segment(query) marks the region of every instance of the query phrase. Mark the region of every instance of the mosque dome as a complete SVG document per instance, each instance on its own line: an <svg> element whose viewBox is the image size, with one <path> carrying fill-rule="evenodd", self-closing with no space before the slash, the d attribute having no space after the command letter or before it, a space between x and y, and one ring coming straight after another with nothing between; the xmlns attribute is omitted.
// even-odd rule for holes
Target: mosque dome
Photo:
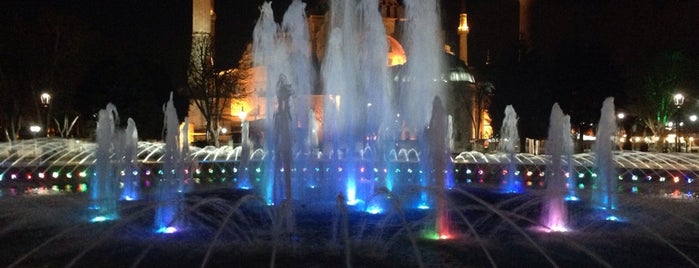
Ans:
<svg viewBox="0 0 699 268"><path fill-rule="evenodd" d="M388 42L388 67L404 64L407 60L405 52L401 44L394 38L390 36L387 36Z"/></svg>
<svg viewBox="0 0 699 268"><path fill-rule="evenodd" d="M452 83L464 83L475 84L476 82L475 77L469 70L465 63L453 55L448 53L444 53L443 62L445 65L444 71L440 74L440 78L443 82ZM406 82L411 80L411 78L407 77L405 65L392 66L393 80L395 82Z"/></svg>

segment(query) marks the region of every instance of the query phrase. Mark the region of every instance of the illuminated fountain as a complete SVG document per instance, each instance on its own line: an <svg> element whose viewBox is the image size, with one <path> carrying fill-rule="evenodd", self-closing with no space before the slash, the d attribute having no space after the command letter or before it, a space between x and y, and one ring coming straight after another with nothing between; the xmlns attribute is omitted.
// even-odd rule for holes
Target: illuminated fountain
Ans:
<svg viewBox="0 0 699 268"><path fill-rule="evenodd" d="M97 146L95 154L95 174L90 182L91 188L91 202L90 209L94 211L90 221L97 221L112 220L118 218L117 207L117 203L119 196L119 184L116 167L115 162L120 161L117 157L113 157L115 149L120 145L113 143L117 140L115 130L118 119L118 114L115 106L109 103L106 108L98 111L97 134Z"/></svg>
<svg viewBox="0 0 699 268"><path fill-rule="evenodd" d="M94 174L90 181L91 191L90 191L92 203L89 208L94 211L90 221L99 221L112 220L118 218L117 207L118 200L135 200L139 198L140 192L140 179L137 155L138 135L135 123L132 119L128 117L126 129L118 129L119 119L116 107L110 103L103 109L98 112L97 135L95 154Z"/></svg>
<svg viewBox="0 0 699 268"><path fill-rule="evenodd" d="M615 152L604 145L615 129L607 117L615 108L605 101L596 152L572 155L570 120L556 104L552 109L546 155L519 154L518 119L511 105L506 108L499 153L464 152L450 159L451 120L443 106L444 95L434 82L441 65L431 51L437 51L435 1L405 0L408 27L406 44L411 58L405 67L408 81L392 92L385 63L386 43L376 0L348 1L331 1L329 37L321 70L321 84L325 92L322 140L313 135L314 119L310 111L310 88L316 84L309 60L307 25L302 1L293 1L280 26L274 21L270 2L263 4L254 36L255 65L266 67L267 81L264 149L255 149L248 138L250 124L243 119L241 147L187 147L187 122L180 130L171 97L165 108L165 142L136 141L135 125L129 120L126 132L118 141L125 146L113 154L106 150L113 135L117 109L108 107L100 118L97 143L43 139L0 145L2 171L0 185L15 190L37 186L51 189L37 192L80 192L87 188L102 197L89 198L92 206L113 209L102 214L115 221L99 224L60 222L46 232L51 234L11 264L20 264L45 246L64 238L79 245L79 254L58 258L92 260L86 253L94 249L100 258L117 260L114 266L207 266L235 266L240 259L253 262L248 266L272 266L287 245L289 266L309 266L325 261L319 255L334 261L317 266L336 266L335 257L344 257L346 267L378 254L381 263L363 262L356 266L389 266L397 260L423 267L423 262L461 266L485 266L525 259L521 266L540 266L561 260L561 266L587 264L612 266L605 262L619 259L616 255L599 257L606 252L594 252L598 239L560 237L560 241L531 238L545 234L525 232L526 227L542 225L554 231L566 231L569 224L564 196L576 196L575 188L580 184L581 194L592 193L608 211L616 207L617 180L624 179L623 186L646 187L657 196L655 185L690 188L699 168L699 158L691 155L652 154L645 152ZM0 235L20 229L18 237L25 237L21 224L39 222L33 214L15 221L5 217L19 214L3 204L0 215ZM394 134L402 124L419 138L412 147L398 147ZM590 223L589 237L622 236ZM436 240L464 238L458 242L418 241L413 234L426 231ZM526 247L512 242L513 233L529 243ZM117 155L123 159L116 167L107 155ZM34 145L41 149L41 155L27 153ZM117 200L119 188L117 177L121 178L122 203ZM179 232L174 235L151 234L152 229L162 233ZM433 106L414 104L433 99ZM24 205L37 207L29 196ZM398 257L380 258L399 250ZM546 258L529 257L532 250ZM629 194L645 190L623 188ZM464 248L470 250L468 259L461 254ZM84 236L83 230L89 230L95 237ZM9 198L0 198L0 202L14 202ZM398 98L397 108L389 102ZM119 256L104 257L115 251ZM674 221L687 224L686 218ZM120 252L121 248L136 250Z"/></svg>
<svg viewBox="0 0 699 268"><path fill-rule="evenodd" d="M568 223L567 207L566 209L565 198L568 191L568 179L571 175L571 162L567 162L566 152L570 152L572 144L565 141L571 139L570 130L569 116L565 115L557 103L553 105L550 117L548 137L546 145L546 153L551 157L550 162L546 172L546 193L543 201L542 220L542 224L551 230L559 232L567 230Z"/></svg>
<svg viewBox="0 0 699 268"><path fill-rule="evenodd" d="M605 100L601 109L601 114L596 135L596 141L594 146L596 175L593 192L592 201L595 206L606 211L608 219L615 219L611 211L617 208L617 172L614 165L614 156L611 149L615 147L615 136L617 129L614 104L614 98L610 97Z"/></svg>
<svg viewBox="0 0 699 268"><path fill-rule="evenodd" d="M158 206L155 212L154 227L156 232L165 233L170 233L175 232L183 225L178 221L182 219L180 214L183 209L182 194L188 191L191 182L190 178L192 164L189 161L189 153L188 144L186 140L182 140L186 135L188 126L185 119L184 129L180 132L178 119L171 93L169 101L166 103L164 112L165 132L165 143L162 164L162 175L156 185L157 188L155 196Z"/></svg>
<svg viewBox="0 0 699 268"><path fill-rule="evenodd" d="M505 115L501 129L500 136L500 142L497 149L504 154L506 164L503 170L503 191L507 193L522 193L522 183L519 178L517 172L516 159L516 155L519 151L520 141L517 126L518 118L514 108L510 105L508 105L505 110Z"/></svg>

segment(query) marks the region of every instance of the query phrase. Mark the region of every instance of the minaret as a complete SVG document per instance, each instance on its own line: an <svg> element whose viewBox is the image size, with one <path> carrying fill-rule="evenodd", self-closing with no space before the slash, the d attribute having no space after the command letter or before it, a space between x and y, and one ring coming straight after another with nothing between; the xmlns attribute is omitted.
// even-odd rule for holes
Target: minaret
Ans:
<svg viewBox="0 0 699 268"><path fill-rule="evenodd" d="M213 27L215 20L215 15L213 9L213 0L193 0L193 18L192 31L193 35L198 34L207 34L211 35L213 32Z"/></svg>
<svg viewBox="0 0 699 268"><path fill-rule="evenodd" d="M525 51L530 44L529 27L529 17L528 19L529 11L529 7L532 0L519 0L519 58L520 62Z"/></svg>
<svg viewBox="0 0 699 268"><path fill-rule="evenodd" d="M467 22L467 13L461 13L460 16L458 29L459 41L459 58L468 66L468 38L469 28Z"/></svg>
<svg viewBox="0 0 699 268"><path fill-rule="evenodd" d="M204 66L203 67L204 62L212 61L211 56L211 43L213 39L215 16L213 9L213 0L192 0L193 5L192 22L192 33L191 58L190 60L193 67L199 70L203 70Z"/></svg>

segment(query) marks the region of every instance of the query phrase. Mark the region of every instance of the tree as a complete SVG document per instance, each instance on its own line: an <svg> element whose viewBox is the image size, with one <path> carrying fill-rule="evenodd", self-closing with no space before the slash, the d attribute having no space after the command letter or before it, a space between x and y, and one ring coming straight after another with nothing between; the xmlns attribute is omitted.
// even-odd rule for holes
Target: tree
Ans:
<svg viewBox="0 0 699 268"><path fill-rule="evenodd" d="M679 89L678 87L688 74L690 63L686 56L682 52L673 51L661 53L640 81L641 94L638 94L630 106L631 112L638 117L649 131L661 141L666 137L669 132L667 126L669 121L677 110L674 106L673 96ZM655 144L656 150L662 150L662 141Z"/></svg>
<svg viewBox="0 0 699 268"><path fill-rule="evenodd" d="M188 84L185 88L186 94L202 115L206 122L206 133L207 143L219 146L219 135L222 128L220 124L225 109L232 99L241 99L247 96L246 84L249 79L249 66L243 65L251 65L250 55L251 47L248 47L237 68L225 70L217 70L214 68L212 51L213 47L213 43L209 34L205 33L198 33L193 36L188 73Z"/></svg>
<svg viewBox="0 0 699 268"><path fill-rule="evenodd" d="M39 104L39 95L45 91L52 95L51 108L54 114L72 113L75 88L94 58L91 56L94 33L73 11L45 4L37 10L28 8L20 9L9 9L0 15L0 33L8 38L0 39L0 94L13 97L0 99L0 123L5 129L5 136L9 139L16 139L26 120L32 120L34 124L47 119L42 117L42 110Z"/></svg>

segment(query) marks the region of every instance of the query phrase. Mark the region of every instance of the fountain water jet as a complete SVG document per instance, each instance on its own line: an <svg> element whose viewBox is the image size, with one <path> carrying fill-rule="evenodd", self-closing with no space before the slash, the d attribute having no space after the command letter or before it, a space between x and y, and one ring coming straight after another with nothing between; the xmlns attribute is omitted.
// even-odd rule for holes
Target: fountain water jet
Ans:
<svg viewBox="0 0 699 268"><path fill-rule="evenodd" d="M155 231L161 233L170 233L175 232L182 227L181 223L176 221L181 219L177 216L182 210L181 194L188 191L190 181L187 179L190 175L191 162L184 161L188 158L188 144L182 144L183 139L182 136L186 136L186 132L181 135L179 127L179 123L173 100L173 96L171 92L170 97L164 108L165 136L165 143L163 155L162 174L157 186L156 201L160 204L156 210L154 222Z"/></svg>
<svg viewBox="0 0 699 268"><path fill-rule="evenodd" d="M113 161L112 154L116 146L113 144L116 139L115 129L118 122L118 114L115 106L111 103L104 109L98 111L97 136L97 148L95 154L95 173L90 182L90 194L92 203L90 208L94 211L90 221L99 221L112 220L118 218L117 208L118 194L118 186L119 182Z"/></svg>
<svg viewBox="0 0 699 268"><path fill-rule="evenodd" d="M431 185L430 190L434 193L435 213L435 231L438 235L440 239L445 239L450 237L448 208L446 192L447 185L446 174L447 168L450 161L448 147L448 116L440 98L436 95L433 101L432 116L430 120L428 129L425 132L425 138L428 143L428 147L426 151L429 166L426 169L428 173L432 174L433 178L430 178Z"/></svg>
<svg viewBox="0 0 699 268"><path fill-rule="evenodd" d="M291 85L287 83L285 75L281 75L277 85L277 108L273 118L275 130L277 134L275 138L274 171L274 177L275 185L283 185L285 188L278 187L274 187L275 204L281 204L281 221L288 233L293 233L294 227L292 209L292 183L291 179L292 167L292 134L290 133L291 113L289 100L292 94L291 89Z"/></svg>
<svg viewBox="0 0 699 268"><path fill-rule="evenodd" d="M548 137L546 144L546 152L550 157L550 163L547 169L546 176L546 193L543 201L542 220L542 224L547 227L552 231L561 232L567 231L567 211L565 203L565 196L568 191L566 185L567 181L566 176L570 177L570 162L562 163L567 152L571 150L565 147L570 144L564 141L570 138L569 117L564 115L559 105L555 103L552 108L550 119Z"/></svg>
<svg viewBox="0 0 699 268"><path fill-rule="evenodd" d="M514 109L511 105L507 105L505 111L505 115L501 129L500 136L500 142L498 146L499 151L505 154L506 162L504 172L504 180L503 191L509 193L518 193L522 192L522 183L516 173L516 155L519 151L520 141L517 126L518 117Z"/></svg>
<svg viewBox="0 0 699 268"><path fill-rule="evenodd" d="M614 167L614 157L612 151L614 144L614 137L617 129L614 102L614 97L610 97L605 100L601 109L601 114L596 135L596 141L594 147L596 171L597 176L594 180L592 199L593 204L598 207L605 210L609 213L616 208L617 202L616 192L617 190L617 173ZM616 219L616 217L607 215L607 219Z"/></svg>
<svg viewBox="0 0 699 268"><path fill-rule="evenodd" d="M118 155L121 159L123 163L121 169L120 167L123 187L122 187L120 199L129 201L132 200L138 200L140 197L140 178L137 155L138 151L138 134L134 120L130 118L127 121L127 127L121 138L121 143L123 145Z"/></svg>

